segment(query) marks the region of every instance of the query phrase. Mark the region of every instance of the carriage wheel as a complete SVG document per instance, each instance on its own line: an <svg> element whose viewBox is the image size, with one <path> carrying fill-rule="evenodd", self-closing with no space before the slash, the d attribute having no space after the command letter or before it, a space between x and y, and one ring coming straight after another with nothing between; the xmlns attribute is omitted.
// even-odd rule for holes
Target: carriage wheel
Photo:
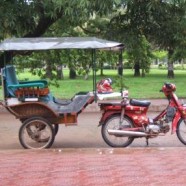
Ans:
<svg viewBox="0 0 186 186"><path fill-rule="evenodd" d="M52 124L53 130L54 130L54 134L57 135L59 128L59 124Z"/></svg>
<svg viewBox="0 0 186 186"><path fill-rule="evenodd" d="M25 120L20 128L19 133L19 140L22 146L27 149L39 149L50 148L53 143L55 138L55 134L54 129L50 123L48 121L41 117L32 117L32 118Z"/></svg>
<svg viewBox="0 0 186 186"><path fill-rule="evenodd" d="M57 135L59 128L59 124L52 124L52 126L54 130L54 134ZM19 120L23 123L27 120L29 119L21 119Z"/></svg>

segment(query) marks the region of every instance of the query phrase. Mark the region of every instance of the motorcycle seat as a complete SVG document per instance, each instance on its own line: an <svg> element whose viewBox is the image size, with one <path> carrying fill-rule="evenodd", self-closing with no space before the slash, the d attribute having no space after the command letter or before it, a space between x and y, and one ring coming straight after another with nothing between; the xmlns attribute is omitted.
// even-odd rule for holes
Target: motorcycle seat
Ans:
<svg viewBox="0 0 186 186"><path fill-rule="evenodd" d="M152 103L150 101L142 100L131 99L130 101L130 105L134 106L138 106L147 107Z"/></svg>

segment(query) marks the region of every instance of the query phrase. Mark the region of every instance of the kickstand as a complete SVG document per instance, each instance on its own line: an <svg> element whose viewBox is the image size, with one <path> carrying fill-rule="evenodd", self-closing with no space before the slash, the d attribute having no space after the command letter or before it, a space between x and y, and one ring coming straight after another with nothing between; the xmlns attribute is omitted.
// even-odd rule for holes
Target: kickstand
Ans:
<svg viewBox="0 0 186 186"><path fill-rule="evenodd" d="M149 146L149 142L148 139L150 138L146 138L146 144L147 148Z"/></svg>

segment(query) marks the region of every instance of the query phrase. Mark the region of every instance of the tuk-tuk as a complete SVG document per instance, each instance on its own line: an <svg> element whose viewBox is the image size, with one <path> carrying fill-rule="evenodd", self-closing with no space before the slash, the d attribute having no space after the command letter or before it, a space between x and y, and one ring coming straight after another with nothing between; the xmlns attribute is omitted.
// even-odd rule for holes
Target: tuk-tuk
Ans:
<svg viewBox="0 0 186 186"><path fill-rule="evenodd" d="M29 149L36 149L49 148L53 143L58 130L58 124L73 125L77 125L78 121L77 120L79 114L90 104L97 100L96 81L96 50L111 50L113 49L122 50L123 46L121 43L99 39L92 37L61 37L59 38L16 38L6 39L0 43L0 52L10 52L15 53L19 51L27 51L71 49L87 49L92 51L93 82L93 90L91 91L75 93L73 97L68 100L62 100L56 99L52 95L49 88L47 80L24 81L20 81L17 79L15 66L12 64L7 64L4 60L4 66L1 70L1 74L3 95L3 99L0 103L5 108L18 119L20 120L22 124L19 131L19 139L22 146Z"/></svg>

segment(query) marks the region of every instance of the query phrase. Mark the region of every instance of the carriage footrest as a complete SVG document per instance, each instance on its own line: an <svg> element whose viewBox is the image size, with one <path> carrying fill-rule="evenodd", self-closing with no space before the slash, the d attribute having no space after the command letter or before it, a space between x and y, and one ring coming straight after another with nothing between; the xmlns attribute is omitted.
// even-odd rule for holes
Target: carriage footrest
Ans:
<svg viewBox="0 0 186 186"><path fill-rule="evenodd" d="M60 118L58 119L58 123L64 124L67 125L77 125L77 114L75 113L70 113L66 114L60 114Z"/></svg>

